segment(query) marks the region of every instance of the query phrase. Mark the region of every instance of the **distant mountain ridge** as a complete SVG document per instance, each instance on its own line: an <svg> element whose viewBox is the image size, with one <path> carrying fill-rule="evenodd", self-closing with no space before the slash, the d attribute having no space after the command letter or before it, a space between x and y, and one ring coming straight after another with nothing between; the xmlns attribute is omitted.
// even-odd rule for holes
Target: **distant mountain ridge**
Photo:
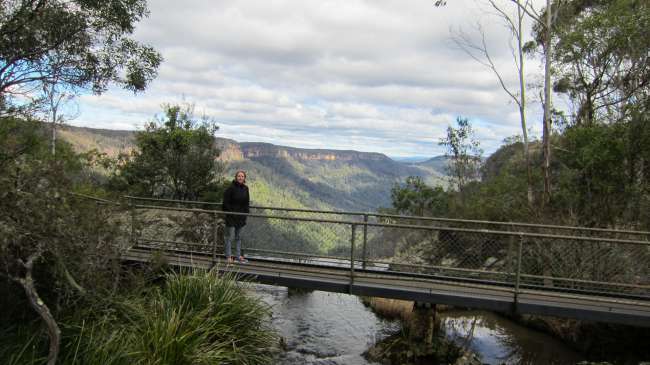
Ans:
<svg viewBox="0 0 650 365"><path fill-rule="evenodd" d="M421 168L430 169L442 175L448 175L448 170L450 161L450 157L446 156L437 156L424 161L413 164Z"/></svg>
<svg viewBox="0 0 650 365"><path fill-rule="evenodd" d="M237 142L233 140L216 137L217 144L222 151L220 159L224 161L236 160L244 158L274 157L281 158L285 158L289 157L297 159L308 160L341 161L367 160L374 161L389 161L398 162L381 153L371 152L363 152L351 150L315 149L310 149L291 147L260 142Z"/></svg>
<svg viewBox="0 0 650 365"><path fill-rule="evenodd" d="M392 159L399 162L413 164L423 162L430 159L432 157L430 156L388 156Z"/></svg>
<svg viewBox="0 0 650 365"><path fill-rule="evenodd" d="M267 143L245 142L241 142L240 145L245 158L251 158L264 156L289 157L307 160L345 161L362 160L369 160L380 161L389 159L386 155L375 153L361 152L349 150L308 149L297 148L275 145Z"/></svg>
<svg viewBox="0 0 650 365"><path fill-rule="evenodd" d="M350 150L306 149L256 142L238 142L231 139L217 137L216 142L221 152L218 159L225 164L226 174L231 175L236 169L243 169L248 172L251 188L252 200L260 204L276 206L345 210L373 210L391 205L390 191L394 184L402 181L409 176L420 176L429 184L434 185L439 184L446 185L445 172L441 172L437 158L415 164L396 161L381 153L362 152ZM61 137L73 145L76 150L83 151L94 149L115 156L121 151L129 150L135 147L135 132L65 126L60 129Z"/></svg>

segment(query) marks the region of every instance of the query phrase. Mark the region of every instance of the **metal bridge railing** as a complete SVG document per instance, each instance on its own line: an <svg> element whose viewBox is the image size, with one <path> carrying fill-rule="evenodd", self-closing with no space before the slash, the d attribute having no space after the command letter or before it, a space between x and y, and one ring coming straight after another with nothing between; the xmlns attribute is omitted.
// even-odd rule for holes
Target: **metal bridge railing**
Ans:
<svg viewBox="0 0 650 365"><path fill-rule="evenodd" d="M408 223L417 222L424 225L464 228L479 228L517 232L561 234L613 238L650 240L650 231L628 230L555 225L515 222L506 222L462 219L435 217L409 216L367 212L335 211L308 209L272 207L252 205L250 209L274 211L278 212L282 211L297 214L301 213L318 215L322 217L335 215L340 217L349 216L365 217L388 223ZM179 207L186 206L205 207L209 209L213 207L221 207L221 203L152 198L127 196L126 198L138 201L147 201Z"/></svg>
<svg viewBox="0 0 650 365"><path fill-rule="evenodd" d="M510 287L516 294L521 290L532 289L636 298L650 301L650 232L530 224L403 216L358 212L342 212L257 206L252 206L250 214L228 213L247 216L247 226L242 232L244 250L248 256L347 267L352 281L357 270L376 270L399 273L410 277L469 282ZM211 255L214 259L223 254L223 212L219 203L193 202L133 197L127 197L130 214L132 244L156 249L186 251Z"/></svg>

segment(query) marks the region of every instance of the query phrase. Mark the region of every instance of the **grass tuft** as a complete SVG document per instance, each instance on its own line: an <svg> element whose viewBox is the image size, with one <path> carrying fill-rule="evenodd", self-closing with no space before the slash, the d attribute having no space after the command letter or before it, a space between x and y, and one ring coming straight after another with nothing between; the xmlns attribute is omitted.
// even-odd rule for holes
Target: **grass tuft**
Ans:
<svg viewBox="0 0 650 365"><path fill-rule="evenodd" d="M194 271L182 273L167 272L163 285L150 287L140 292L112 299L78 311L68 320L60 322L63 334L61 353L59 359L59 364L98 364L115 365L138 364L146 365L233 364L267 364L271 362L278 342L278 336L270 326L270 308L258 299L246 293L246 284L239 283L233 273L220 276L215 272ZM42 363L45 344L34 333L40 331L23 331L21 344L5 348L10 364L31 364ZM36 342L40 351L32 351Z"/></svg>

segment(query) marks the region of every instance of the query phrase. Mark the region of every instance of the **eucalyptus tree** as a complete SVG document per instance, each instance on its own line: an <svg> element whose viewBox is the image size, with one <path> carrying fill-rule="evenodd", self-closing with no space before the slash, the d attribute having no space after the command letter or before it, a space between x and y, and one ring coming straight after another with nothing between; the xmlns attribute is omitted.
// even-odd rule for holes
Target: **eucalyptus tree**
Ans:
<svg viewBox="0 0 650 365"><path fill-rule="evenodd" d="M542 169L543 175L544 189L542 201L543 206L550 203L552 194L551 173L551 149L552 119L554 112L552 104L551 61L554 56L553 43L554 19L557 15L557 11L552 0L545 0L545 6L541 12L535 9L534 4L528 1L524 3L520 0L509 0L514 4L530 18L534 21L533 27L534 31L537 36L537 45L540 45L543 51L544 65L543 109L543 133L542 138L543 160ZM533 46L526 45L526 48L530 50ZM555 3L562 3L563 0L556 0Z"/></svg>
<svg viewBox="0 0 650 365"><path fill-rule="evenodd" d="M135 92L143 90L156 75L162 57L152 47L138 42L130 37L137 23L148 14L146 0L121 1L117 0L0 0L0 113L7 114L38 101L44 88L53 83L63 88L90 90L96 94L106 90L109 84L115 83Z"/></svg>
<svg viewBox="0 0 650 365"><path fill-rule="evenodd" d="M533 49L535 45L541 45L543 50L544 66L543 121L543 134L542 138L543 156L543 162L542 166L544 185L542 204L550 203L551 195L551 150L550 143L552 110L551 77L551 59L553 55L551 39L552 39L552 24L554 15L551 0L546 0L546 6L540 13L531 0L508 0L503 3L493 0L487 0L490 5L505 22L512 35L517 41L517 46L513 54L519 79L519 93L512 92L505 84L503 77L490 56L483 30L479 27L482 38L479 44L472 42L468 36L462 33L454 38L455 42L473 58L493 71L499 80L501 86L519 107L527 165L528 185L527 195L529 206L533 203L533 186L530 155L528 141L525 112L526 107L524 73L524 52ZM533 21L533 26L538 36L537 42L524 42L523 25L526 17ZM516 8L516 14L512 15L508 12L506 3L510 3Z"/></svg>
<svg viewBox="0 0 650 365"><path fill-rule="evenodd" d="M599 123L611 123L629 120L636 106L641 108L650 95L650 4L646 1L630 0L588 1L566 1L558 9L558 16L554 26L557 34L553 44L559 52L552 58L559 77L555 85L556 91L568 95L574 107L573 124L581 126L589 126Z"/></svg>
<svg viewBox="0 0 650 365"><path fill-rule="evenodd" d="M527 197L528 205L531 209L534 203L533 184L526 112L527 102L526 98L525 61L524 51L526 46L524 21L526 17L525 9L530 6L530 1L514 0L514 12L505 5L492 0L487 0L490 6L503 21L511 36L515 40L515 44L510 44L513 59L518 79L518 92L506 84L504 73L496 65L487 46L486 34L481 24L477 22L477 29L480 36L480 42L474 42L469 35L461 31L452 34L452 39L456 45L477 62L491 70L498 80L501 87L518 107L522 132L527 174Z"/></svg>
<svg viewBox="0 0 650 365"><path fill-rule="evenodd" d="M572 112L569 124L562 141L562 166L571 168L574 178L567 179L568 201L575 201L573 210L581 213L588 224L619 226L639 222L641 227L647 226L650 197L650 125L648 119L650 106L650 2L634 0L597 0L588 2L571 0L557 5L558 14L554 26L554 46L557 51L552 62L558 76L554 86L556 92L567 95Z"/></svg>
<svg viewBox="0 0 650 365"><path fill-rule="evenodd" d="M460 195L462 201L464 201L464 189L468 182L479 178L479 171L482 160L482 155L483 151L480 147L480 142L475 138L474 131L471 124L467 118L457 117L456 121L457 127L448 126L446 136L440 139L439 145L446 147L445 156L450 157L451 160L448 168Z"/></svg>

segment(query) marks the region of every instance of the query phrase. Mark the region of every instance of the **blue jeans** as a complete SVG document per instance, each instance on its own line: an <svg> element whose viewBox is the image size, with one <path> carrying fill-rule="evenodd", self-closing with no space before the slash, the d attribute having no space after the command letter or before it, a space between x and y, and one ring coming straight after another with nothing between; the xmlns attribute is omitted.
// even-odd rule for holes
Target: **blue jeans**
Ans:
<svg viewBox="0 0 650 365"><path fill-rule="evenodd" d="M234 237L236 244L236 256L237 258L241 256L241 239L240 234L242 227L231 227L227 226L226 229L227 236L225 242L225 257L228 258L231 256L231 245Z"/></svg>

